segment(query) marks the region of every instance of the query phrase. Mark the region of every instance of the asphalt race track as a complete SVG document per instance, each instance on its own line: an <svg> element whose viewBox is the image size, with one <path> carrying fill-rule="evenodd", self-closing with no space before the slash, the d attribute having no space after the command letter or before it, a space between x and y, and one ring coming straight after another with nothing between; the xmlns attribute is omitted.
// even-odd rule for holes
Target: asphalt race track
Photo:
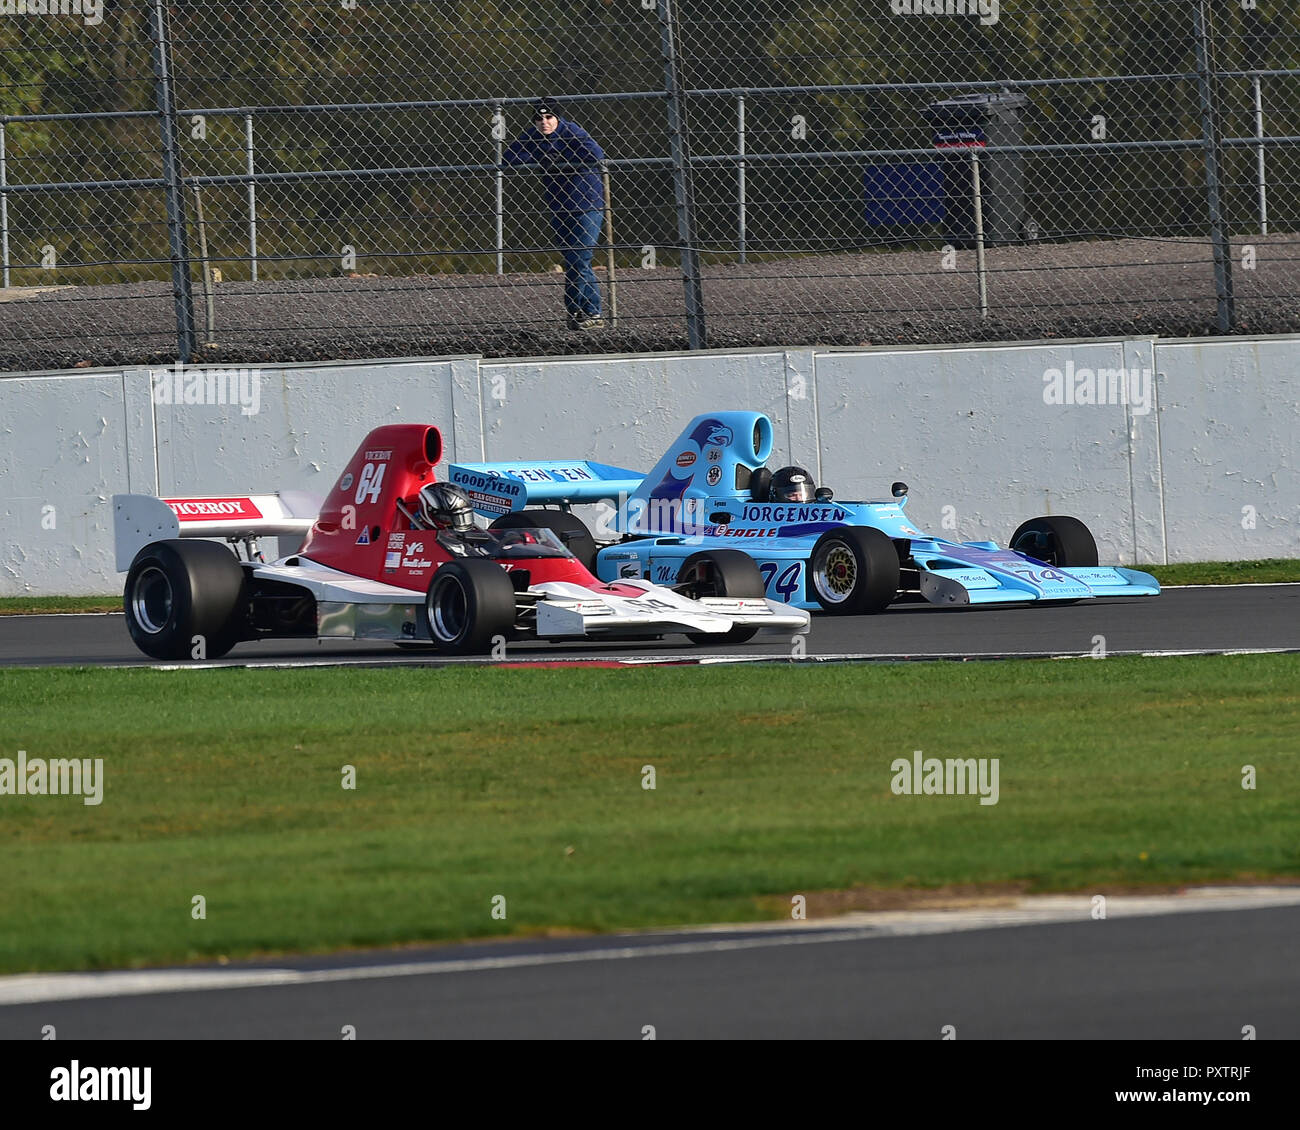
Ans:
<svg viewBox="0 0 1300 1130"><path fill-rule="evenodd" d="M0 978L0 1039L37 1039L44 1025L55 1025L59 1039L337 1039L349 1024L358 1039L644 1039L651 1025L656 1039L876 1038L938 1040L948 1024L959 1039L1240 1039L1247 1024L1263 1039L1300 1038L1299 890L1291 888L1292 905L1089 920L1086 898L1068 922L892 935L871 928L809 923L804 927L512 941L172 971L190 980L209 978L208 989L158 992L128 987L125 995L41 993L47 978ZM12 1003L30 985L32 1003ZM298 970L303 984L278 983ZM247 987L219 988L222 977Z"/></svg>
<svg viewBox="0 0 1300 1130"><path fill-rule="evenodd" d="M922 604L900 604L877 616L851 617L814 616L812 631L805 639L808 656L903 659L1086 655L1103 645L1107 654L1265 649L1300 650L1300 584L1170 588L1154 598L1099 601L1056 607L944 609ZM0 666L150 664L130 641L122 615L0 616ZM782 635L732 648L694 648L681 637L631 643L567 645L532 643L510 644L507 660L524 662L563 659L699 659L703 657L774 658L791 655L791 638ZM487 661L445 658L429 650L403 650L392 645L353 642L274 641L239 645L219 664L268 663L294 665L310 663L411 664Z"/></svg>

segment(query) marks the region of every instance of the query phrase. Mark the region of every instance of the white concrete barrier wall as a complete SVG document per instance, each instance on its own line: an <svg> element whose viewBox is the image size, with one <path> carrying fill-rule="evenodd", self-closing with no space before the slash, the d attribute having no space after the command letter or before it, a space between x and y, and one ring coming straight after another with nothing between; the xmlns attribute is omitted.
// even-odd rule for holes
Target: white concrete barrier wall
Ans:
<svg viewBox="0 0 1300 1130"><path fill-rule="evenodd" d="M769 466L802 462L844 499L887 497L890 483L900 477L912 486L909 511L922 528L961 540L1005 540L1020 520L1044 513L1074 513L1096 532L1103 560L1120 563L1300 556L1300 472L1295 464L1300 421L1300 336L1177 341L1142 339L946 348L803 349L502 361L469 357L266 368L226 383L228 403L185 403L190 375L144 370L0 377L0 528L0 595L106 593L121 586L113 567L111 494L124 491L173 495L297 489L323 494L366 431L383 423L427 421L442 427L447 457L464 460L580 456L647 469L695 413L726 408L761 409L774 419L777 442Z"/></svg>

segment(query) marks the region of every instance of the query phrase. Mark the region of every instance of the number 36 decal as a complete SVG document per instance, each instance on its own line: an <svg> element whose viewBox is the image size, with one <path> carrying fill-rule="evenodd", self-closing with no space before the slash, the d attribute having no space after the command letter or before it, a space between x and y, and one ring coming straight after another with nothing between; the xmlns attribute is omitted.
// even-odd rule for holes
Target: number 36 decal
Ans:
<svg viewBox="0 0 1300 1130"><path fill-rule="evenodd" d="M780 566L779 562L761 562L759 568L766 588L785 602L790 602L792 598L800 590L804 562L798 561L789 565L777 576Z"/></svg>

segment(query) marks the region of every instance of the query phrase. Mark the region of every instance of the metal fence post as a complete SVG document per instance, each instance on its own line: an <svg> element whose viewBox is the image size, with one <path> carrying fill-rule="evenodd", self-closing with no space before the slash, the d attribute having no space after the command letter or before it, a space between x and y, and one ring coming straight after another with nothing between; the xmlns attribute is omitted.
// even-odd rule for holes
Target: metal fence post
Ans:
<svg viewBox="0 0 1300 1130"><path fill-rule="evenodd" d="M1216 102L1213 87L1215 77L1206 0L1199 0L1192 5L1196 56L1197 81L1201 118L1206 180L1207 207L1213 253L1217 306L1217 325L1220 333L1230 333L1236 325L1230 242L1225 228L1221 201L1220 149Z"/></svg>
<svg viewBox="0 0 1300 1130"><path fill-rule="evenodd" d="M1254 111L1255 123L1255 135L1258 142L1257 153L1258 206L1261 235L1268 235L1266 187L1264 133L1264 119L1262 99L1261 76L1257 73L1253 78Z"/></svg>
<svg viewBox="0 0 1300 1130"><path fill-rule="evenodd" d="M678 58L679 27L672 0L658 0L657 8L660 22L662 51L664 58L668 124L674 179L689 348L694 350L707 348L705 312L699 261L694 234L694 186L683 90Z"/></svg>
<svg viewBox="0 0 1300 1130"><path fill-rule="evenodd" d="M253 114L249 112L244 115L245 132L246 171L249 179L247 188L249 248L251 271L251 281L258 282L257 221L254 144Z"/></svg>
<svg viewBox="0 0 1300 1130"><path fill-rule="evenodd" d="M970 148L972 163L973 216L975 233L977 278L981 318L987 318L989 313L983 213L982 190L979 153L978 148Z"/></svg>
<svg viewBox="0 0 1300 1130"><path fill-rule="evenodd" d="M617 304L617 287L615 253L615 239L610 175L608 164L602 161L601 168L603 187L604 210L606 237L606 265L609 294L608 311L610 328L617 328L618 319Z"/></svg>
<svg viewBox="0 0 1300 1130"><path fill-rule="evenodd" d="M200 258L205 306L205 326L204 345L214 345L214 311L213 278L209 262L205 223L202 202L201 187L197 183L193 187L199 240Z"/></svg>
<svg viewBox="0 0 1300 1130"><path fill-rule="evenodd" d="M498 276L504 275L504 173L502 164L504 148L504 113L502 103L496 102L493 116L494 132L502 135L495 138L495 158L497 168L495 174L495 220L496 272Z"/></svg>
<svg viewBox="0 0 1300 1130"><path fill-rule="evenodd" d="M3 287L7 290L10 286L9 223L8 210L8 193L3 190L7 187L7 176L6 123L0 120L0 254L3 264Z"/></svg>
<svg viewBox="0 0 1300 1130"><path fill-rule="evenodd" d="M737 99L738 164L737 169L738 191L738 239L739 263L746 264L746 225L747 221L746 210L747 205L746 194L746 107L744 94L740 94Z"/></svg>
<svg viewBox="0 0 1300 1130"><path fill-rule="evenodd" d="M184 197L179 168L176 108L171 75L164 0L154 0L152 15L152 56L162 152L164 189L172 273L174 308L177 331L178 358L182 364L192 360L195 348L195 329Z"/></svg>

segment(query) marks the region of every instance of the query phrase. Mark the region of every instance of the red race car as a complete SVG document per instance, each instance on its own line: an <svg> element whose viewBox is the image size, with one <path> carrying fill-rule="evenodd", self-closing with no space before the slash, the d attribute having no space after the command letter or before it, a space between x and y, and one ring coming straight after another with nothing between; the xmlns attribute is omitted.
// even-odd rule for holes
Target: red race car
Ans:
<svg viewBox="0 0 1300 1130"><path fill-rule="evenodd" d="M599 581L570 549L587 556L584 524L564 511L526 511L503 515L486 530L475 525L470 499L461 487L433 478L442 454L441 433L431 425L400 424L376 428L359 446L319 510L301 493L160 499L143 495L114 495L117 569L127 573L123 604L131 637L144 654L160 659L216 659L241 641L280 638L385 640L457 654L486 653L503 640L655 637L680 632L697 644L745 642L761 629L806 633L810 614L765 598L763 581L751 558L736 550L712 550L690 556L671 589L631 577L609 584ZM257 549L258 538L304 536L301 548L268 564Z"/></svg>

